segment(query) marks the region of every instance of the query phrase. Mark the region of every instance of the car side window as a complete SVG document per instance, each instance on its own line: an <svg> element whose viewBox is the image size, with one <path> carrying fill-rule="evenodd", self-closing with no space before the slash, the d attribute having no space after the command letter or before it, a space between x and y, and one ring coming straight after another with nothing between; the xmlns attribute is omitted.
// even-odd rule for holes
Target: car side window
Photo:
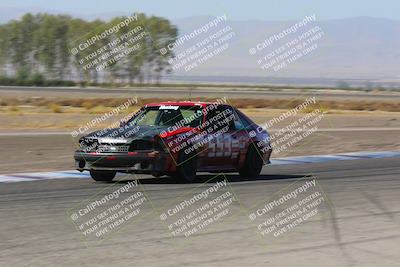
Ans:
<svg viewBox="0 0 400 267"><path fill-rule="evenodd" d="M239 129L247 129L251 128L252 124L252 123L247 120L247 118L246 118L239 112L235 112L236 116L237 116L239 120L238 124L239 123L243 126Z"/></svg>
<svg viewBox="0 0 400 267"><path fill-rule="evenodd" d="M214 121L216 121L216 120L212 118L217 117L218 117L218 124L220 128L222 128L228 126L229 126L229 130L235 130L235 126L233 122L233 120L229 119L229 117L232 113L232 111L229 107L220 105L213 109L208 112L207 119Z"/></svg>
<svg viewBox="0 0 400 267"><path fill-rule="evenodd" d="M222 108L226 115L225 116L226 119L228 124L229 124L229 130L234 131L238 130L239 129L236 124L236 113L232 107L226 106L222 106Z"/></svg>
<svg viewBox="0 0 400 267"><path fill-rule="evenodd" d="M234 122L235 128L236 130L240 130L245 129L245 127L242 121L239 116L239 115L235 109L232 110L234 111L232 111L234 115Z"/></svg>
<svg viewBox="0 0 400 267"><path fill-rule="evenodd" d="M241 116L240 112L239 112L234 108L230 107L226 107L232 112L228 113L233 115L230 116L233 116L233 120L231 120L232 127L231 128L231 129L238 130L242 130L247 129L250 125L248 121L249 120L247 120Z"/></svg>

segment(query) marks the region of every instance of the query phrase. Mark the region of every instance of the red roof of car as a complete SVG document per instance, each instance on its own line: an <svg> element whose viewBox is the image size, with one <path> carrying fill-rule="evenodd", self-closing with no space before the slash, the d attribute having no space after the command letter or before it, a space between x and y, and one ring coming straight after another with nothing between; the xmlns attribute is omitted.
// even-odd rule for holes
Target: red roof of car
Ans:
<svg viewBox="0 0 400 267"><path fill-rule="evenodd" d="M208 102L190 101L179 101L175 102L167 101L168 102L164 102L150 103L146 104L146 106L169 106L197 106L195 105L204 106L202 107L209 105L213 103Z"/></svg>

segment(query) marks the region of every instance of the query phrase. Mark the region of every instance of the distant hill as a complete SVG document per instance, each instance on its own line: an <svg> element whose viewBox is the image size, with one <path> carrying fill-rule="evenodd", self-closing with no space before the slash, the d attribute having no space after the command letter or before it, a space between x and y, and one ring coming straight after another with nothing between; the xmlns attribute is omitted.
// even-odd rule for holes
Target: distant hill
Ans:
<svg viewBox="0 0 400 267"><path fill-rule="evenodd" d="M278 72L271 71L265 72L258 67L255 57L249 55L247 50L271 35L279 32L297 22L249 21L230 21L226 23L233 28L239 41L232 41L231 47L222 54L189 73L181 72L176 74L195 75L246 76L289 77L336 78L387 79L400 80L400 21L365 17L347 19L318 21L312 23L321 27L325 34L318 43L318 48L314 51L290 65L285 69ZM211 18L205 17L196 17L176 20L172 21L178 26L181 34L189 32L200 25L207 23Z"/></svg>

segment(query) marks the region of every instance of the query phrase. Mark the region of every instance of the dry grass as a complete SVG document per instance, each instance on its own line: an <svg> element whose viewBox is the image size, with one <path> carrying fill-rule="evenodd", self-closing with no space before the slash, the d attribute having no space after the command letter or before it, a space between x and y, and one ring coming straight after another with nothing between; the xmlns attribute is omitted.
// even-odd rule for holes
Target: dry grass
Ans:
<svg viewBox="0 0 400 267"><path fill-rule="evenodd" d="M6 113L10 115L21 115L23 113L20 107L15 105L13 105L6 108Z"/></svg>
<svg viewBox="0 0 400 267"><path fill-rule="evenodd" d="M85 99L75 98L71 99L36 97L25 97L21 98L9 98L0 100L0 106L8 107L10 112L19 113L19 106L25 106L46 107L55 113L64 112L78 112L101 113L106 112L126 102L127 98L103 98ZM331 101L323 100L307 107L303 112L311 112L316 109L323 109L324 111L335 110L366 111L377 111L400 112L400 103L395 101ZM299 99L229 99L228 102L237 108L246 109L260 108L277 109L292 109L300 104L305 100ZM148 98L144 99L140 99L138 105L128 108L134 110L147 103L165 101L165 99L157 98ZM215 101L215 98L194 98L193 101L205 101L210 102ZM171 101L184 100L186 99L169 99Z"/></svg>
<svg viewBox="0 0 400 267"><path fill-rule="evenodd" d="M309 105L303 112L311 112L316 109L323 109L324 111L335 110L345 110L368 111L378 111L400 112L400 103L392 101L329 101L323 100L318 102L314 105ZM234 99L229 102L233 105L239 108L260 108L283 109L290 109L295 107L301 104L304 100L265 100L243 99Z"/></svg>
<svg viewBox="0 0 400 267"><path fill-rule="evenodd" d="M62 109L60 105L56 103L50 103L49 102L48 107L53 113L62 113Z"/></svg>

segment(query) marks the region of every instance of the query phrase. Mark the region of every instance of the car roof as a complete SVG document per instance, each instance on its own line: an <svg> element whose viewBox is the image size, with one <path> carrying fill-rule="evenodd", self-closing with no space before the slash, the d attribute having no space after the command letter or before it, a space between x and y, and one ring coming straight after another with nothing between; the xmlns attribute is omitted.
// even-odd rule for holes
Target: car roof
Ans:
<svg viewBox="0 0 400 267"><path fill-rule="evenodd" d="M163 106L200 106L204 107L215 103L209 102L191 101L167 101L165 102L161 102L149 103L145 105L146 107Z"/></svg>

